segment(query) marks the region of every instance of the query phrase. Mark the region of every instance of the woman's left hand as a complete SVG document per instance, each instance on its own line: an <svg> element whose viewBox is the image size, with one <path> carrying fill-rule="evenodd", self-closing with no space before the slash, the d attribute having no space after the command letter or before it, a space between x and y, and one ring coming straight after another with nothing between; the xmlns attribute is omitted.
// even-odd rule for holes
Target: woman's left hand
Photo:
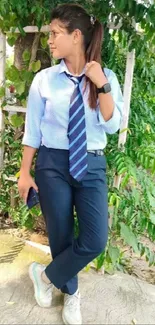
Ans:
<svg viewBox="0 0 155 325"><path fill-rule="evenodd" d="M108 81L104 74L101 66L98 62L94 61L92 61L86 64L86 69L85 74L96 86L98 88L102 87L104 84L108 83Z"/></svg>

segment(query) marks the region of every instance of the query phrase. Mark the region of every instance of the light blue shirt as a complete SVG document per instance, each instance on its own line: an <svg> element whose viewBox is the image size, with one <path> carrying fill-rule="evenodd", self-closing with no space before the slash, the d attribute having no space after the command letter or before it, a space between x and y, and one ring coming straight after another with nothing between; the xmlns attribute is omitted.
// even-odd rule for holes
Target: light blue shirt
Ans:
<svg viewBox="0 0 155 325"><path fill-rule="evenodd" d="M31 85L29 93L28 100L25 124L25 130L22 142L22 144L35 148L39 148L41 144L47 146L45 147L60 149L69 149L69 141L67 136L67 132L69 120L69 109L71 96L74 90L75 85L66 75L64 72L70 73L63 59L61 63L43 70L36 74ZM105 148L107 141L106 133L111 134L115 133L119 129L122 118L123 106L123 99L121 90L115 73L111 70L105 68L104 71L107 78L111 86L111 92L115 105L113 115L108 121L105 121L100 111L98 100L96 110L92 110L89 106L88 100L89 92L89 84L87 87L83 95L86 123L87 149L90 150L101 149ZM83 93L84 83L84 79L83 77L80 87L81 92Z"/></svg>

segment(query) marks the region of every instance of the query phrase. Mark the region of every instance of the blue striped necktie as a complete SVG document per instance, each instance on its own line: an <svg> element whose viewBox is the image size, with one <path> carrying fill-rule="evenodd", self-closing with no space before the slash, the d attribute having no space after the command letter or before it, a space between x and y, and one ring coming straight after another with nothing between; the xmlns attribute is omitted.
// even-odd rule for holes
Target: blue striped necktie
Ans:
<svg viewBox="0 0 155 325"><path fill-rule="evenodd" d="M85 75L83 75L79 77L75 77L66 73L67 77L71 79L74 83L75 84L75 88L71 98L69 110L69 123L68 127L69 149L69 171L72 177L78 181L78 182L81 181L87 172L88 163L87 158L87 149L86 130L85 115L83 99L79 86L81 81L84 76Z"/></svg>

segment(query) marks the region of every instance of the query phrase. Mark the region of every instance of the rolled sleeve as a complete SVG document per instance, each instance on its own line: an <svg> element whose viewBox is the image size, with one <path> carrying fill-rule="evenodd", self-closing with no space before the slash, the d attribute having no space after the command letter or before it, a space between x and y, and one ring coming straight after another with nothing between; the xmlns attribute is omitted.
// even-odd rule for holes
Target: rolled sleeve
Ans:
<svg viewBox="0 0 155 325"><path fill-rule="evenodd" d="M111 72L106 73L106 76L111 86L111 94L113 98L114 104L114 109L112 117L107 121L105 121L102 114L100 110L100 109L99 105L97 109L98 125L104 126L103 127L106 133L111 134L112 134L116 133L119 129L122 121L123 113L124 102L122 92L117 78L114 72L110 70L109 71Z"/></svg>
<svg viewBox="0 0 155 325"><path fill-rule="evenodd" d="M25 129L23 138L22 143L23 145L27 145L34 148L39 148L41 141L42 136L40 128L41 122L42 117L44 113L45 103L45 101L40 92L40 83L41 77L39 72L34 78L30 88L28 99L26 115L25 122Z"/></svg>

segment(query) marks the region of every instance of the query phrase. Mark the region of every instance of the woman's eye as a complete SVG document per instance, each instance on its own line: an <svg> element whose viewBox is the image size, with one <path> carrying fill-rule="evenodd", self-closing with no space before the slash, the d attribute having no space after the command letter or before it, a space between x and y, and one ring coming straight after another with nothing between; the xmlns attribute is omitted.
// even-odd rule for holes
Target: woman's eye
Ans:
<svg viewBox="0 0 155 325"><path fill-rule="evenodd" d="M55 37L57 33L53 31L54 32L50 32L49 35L51 38L52 36Z"/></svg>

